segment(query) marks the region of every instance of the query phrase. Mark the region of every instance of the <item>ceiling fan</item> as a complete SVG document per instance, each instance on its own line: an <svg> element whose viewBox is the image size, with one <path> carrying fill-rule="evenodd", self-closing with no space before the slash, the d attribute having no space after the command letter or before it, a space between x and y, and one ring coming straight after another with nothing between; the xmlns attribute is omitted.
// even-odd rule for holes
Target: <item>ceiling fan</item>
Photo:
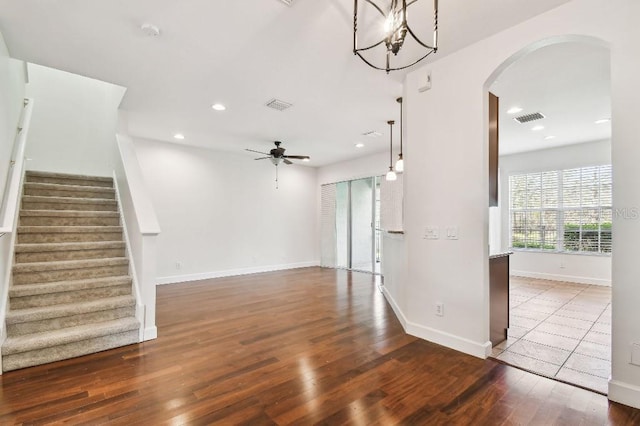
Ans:
<svg viewBox="0 0 640 426"><path fill-rule="evenodd" d="M245 149L248 151L265 155L265 157L254 158L256 160L269 159L276 167L276 189L278 189L278 165L282 162L289 165L294 163L290 159L298 160L309 161L310 157L309 156L293 155L285 155L285 148L280 147L282 141L274 141L276 148L271 149L269 153L254 150L250 149Z"/></svg>
<svg viewBox="0 0 640 426"><path fill-rule="evenodd" d="M273 164L277 167L282 161L286 164L294 164L289 160L292 159L307 161L311 158L309 156L291 155L286 155L284 154L287 149L280 147L281 143L280 141L274 141L276 148L272 149L267 153L250 149L245 149L248 151L261 154L266 155L266 157L259 157L254 160L270 159Z"/></svg>

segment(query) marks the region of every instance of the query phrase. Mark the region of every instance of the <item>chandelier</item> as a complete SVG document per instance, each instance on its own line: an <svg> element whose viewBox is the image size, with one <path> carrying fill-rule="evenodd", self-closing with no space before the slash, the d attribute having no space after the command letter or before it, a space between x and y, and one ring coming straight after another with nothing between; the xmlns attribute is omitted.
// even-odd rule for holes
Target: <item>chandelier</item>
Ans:
<svg viewBox="0 0 640 426"><path fill-rule="evenodd" d="M373 0L362 0L363 6L371 6L359 11L358 0L354 0L353 52L367 64L373 68L387 72L405 69L416 64L437 51L438 13L438 0L433 0L433 46L421 41L409 25L408 20L409 7L416 8L418 3L422 4L429 0L392 0L385 6L380 6ZM358 25L360 20L369 27L369 31L365 32L364 47L359 47L359 40ZM410 54L403 56L398 54L407 40L413 40L416 47L412 46ZM364 10L370 10L374 16L373 20ZM382 25L375 24L382 21Z"/></svg>

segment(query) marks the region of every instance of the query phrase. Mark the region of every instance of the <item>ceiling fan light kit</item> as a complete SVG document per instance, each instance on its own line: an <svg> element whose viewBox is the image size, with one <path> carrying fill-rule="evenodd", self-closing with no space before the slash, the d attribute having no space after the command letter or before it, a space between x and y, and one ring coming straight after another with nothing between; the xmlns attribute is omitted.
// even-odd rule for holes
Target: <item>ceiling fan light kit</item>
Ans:
<svg viewBox="0 0 640 426"><path fill-rule="evenodd" d="M353 31L353 53L374 69L383 70L387 72L405 69L411 67L437 51L438 35L438 0L433 0L433 40L432 45L422 41L414 32L408 22L409 7L419 2L423 2L431 0L397 0L385 1L386 5L380 6L373 0L360 0L361 5L381 15L384 20L384 31L380 39L367 40L365 47L359 47L358 25L364 12L358 8L359 0L354 0ZM421 50L419 54L411 58L403 57L405 55L399 55L401 49L407 40L413 40Z"/></svg>
<svg viewBox="0 0 640 426"><path fill-rule="evenodd" d="M288 165L293 164L292 159L295 160L309 161L311 157L304 155L284 155L286 149L279 146L283 143L280 141L274 141L276 148L271 149L269 153L254 150L250 149L246 149L246 151L252 152L265 155L264 157L255 158L255 160L269 159L276 168L276 189L278 189L278 171L277 167L281 162Z"/></svg>

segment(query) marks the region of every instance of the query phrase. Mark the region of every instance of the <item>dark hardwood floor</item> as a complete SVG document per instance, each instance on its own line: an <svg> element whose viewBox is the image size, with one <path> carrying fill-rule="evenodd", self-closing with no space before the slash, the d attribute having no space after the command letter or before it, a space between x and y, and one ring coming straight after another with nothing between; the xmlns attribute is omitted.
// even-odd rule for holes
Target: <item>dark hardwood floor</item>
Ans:
<svg viewBox="0 0 640 426"><path fill-rule="evenodd" d="M158 287L157 323L159 332L158 340L43 366L6 373L0 377L0 425L65 423L70 424L176 425L191 424L318 424L497 425L504 424L569 425L640 424L640 411L607 401L606 397L513 368L491 360L481 360L406 335L370 275L316 268L301 269Z"/></svg>

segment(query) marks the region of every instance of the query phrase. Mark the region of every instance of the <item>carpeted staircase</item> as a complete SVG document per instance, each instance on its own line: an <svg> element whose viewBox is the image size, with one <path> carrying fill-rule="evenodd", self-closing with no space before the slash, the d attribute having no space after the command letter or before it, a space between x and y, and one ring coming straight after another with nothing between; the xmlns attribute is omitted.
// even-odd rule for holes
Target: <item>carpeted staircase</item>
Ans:
<svg viewBox="0 0 640 426"><path fill-rule="evenodd" d="M138 342L140 325L135 316L135 299L132 294L132 285L112 178L56 174L30 171L26 174L16 243L12 285L9 291L9 307L6 318L7 338L2 347L2 370L8 371L84 355Z"/></svg>

